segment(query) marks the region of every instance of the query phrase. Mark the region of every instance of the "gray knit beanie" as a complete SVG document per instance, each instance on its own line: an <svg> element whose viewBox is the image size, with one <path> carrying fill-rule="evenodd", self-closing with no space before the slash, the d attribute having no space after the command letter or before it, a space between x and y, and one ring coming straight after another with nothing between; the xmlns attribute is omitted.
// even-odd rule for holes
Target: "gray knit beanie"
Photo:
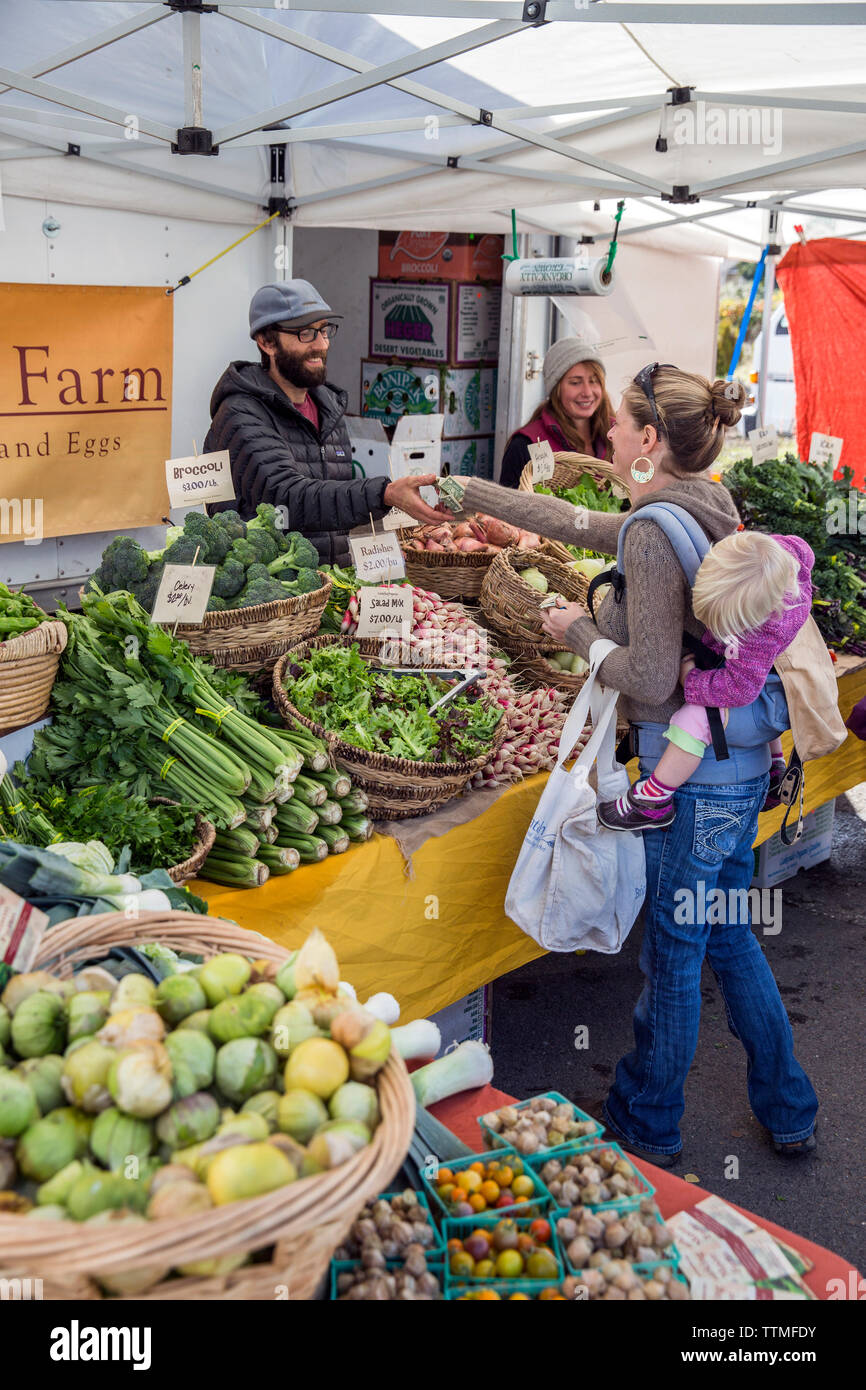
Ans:
<svg viewBox="0 0 866 1390"><path fill-rule="evenodd" d="M545 394L549 398L555 386L570 368L582 362L590 362L598 364L604 370L603 360L595 348L585 340L575 336L558 340L546 353L543 364L543 379Z"/></svg>

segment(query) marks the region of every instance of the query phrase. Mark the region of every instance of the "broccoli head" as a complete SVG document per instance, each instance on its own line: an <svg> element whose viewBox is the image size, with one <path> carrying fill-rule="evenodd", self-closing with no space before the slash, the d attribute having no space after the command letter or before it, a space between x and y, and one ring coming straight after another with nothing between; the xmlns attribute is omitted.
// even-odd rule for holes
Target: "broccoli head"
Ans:
<svg viewBox="0 0 866 1390"><path fill-rule="evenodd" d="M105 593L121 590L131 590L133 585L142 583L147 577L150 561L148 554L137 541L127 536L118 536L113 539L103 553L100 565L92 577L91 583L95 584Z"/></svg>
<svg viewBox="0 0 866 1390"><path fill-rule="evenodd" d="M233 542L227 558L233 558L246 569L252 565L259 562L257 554L251 542L244 538L238 538Z"/></svg>
<svg viewBox="0 0 866 1390"><path fill-rule="evenodd" d="M131 591L142 607L150 614L153 609L164 567L161 562L152 565L145 580L141 583L134 585Z"/></svg>
<svg viewBox="0 0 866 1390"><path fill-rule="evenodd" d="M184 521L183 535L194 539L200 548L199 563L219 565L225 558L231 548L232 538L224 527L217 525L216 520L197 512L189 512Z"/></svg>
<svg viewBox="0 0 866 1390"><path fill-rule="evenodd" d="M206 611L225 611L228 606L225 599L212 592L207 605Z"/></svg>
<svg viewBox="0 0 866 1390"><path fill-rule="evenodd" d="M231 541L245 537L246 531L246 526L239 513L232 508L216 513L212 519L219 526L228 533Z"/></svg>
<svg viewBox="0 0 866 1390"><path fill-rule="evenodd" d="M285 570L317 569L319 558L316 548L310 540L297 531L291 531L286 538L287 544L285 552L268 564L271 574L282 578Z"/></svg>
<svg viewBox="0 0 866 1390"><path fill-rule="evenodd" d="M163 553L163 562L179 565L192 565L195 559L196 552L200 550L200 540L192 536L184 534L173 542ZM203 562L203 558L199 552L199 559Z"/></svg>
<svg viewBox="0 0 866 1390"><path fill-rule="evenodd" d="M298 571L297 579L292 583L283 587L288 588L298 595L313 592L322 587L322 578L315 569L303 568Z"/></svg>
<svg viewBox="0 0 866 1390"><path fill-rule="evenodd" d="M257 580L244 588L239 595L227 602L232 609L241 609L282 600L287 597L282 585L272 580L265 581Z"/></svg>
<svg viewBox="0 0 866 1390"><path fill-rule="evenodd" d="M279 553L279 542L276 536L265 530L248 527L245 544L251 546L255 554L256 561L267 565L276 559Z"/></svg>
<svg viewBox="0 0 866 1390"><path fill-rule="evenodd" d="M230 554L221 565L217 567L215 572L212 593L222 599L228 599L239 593L247 581L246 571L243 565Z"/></svg>

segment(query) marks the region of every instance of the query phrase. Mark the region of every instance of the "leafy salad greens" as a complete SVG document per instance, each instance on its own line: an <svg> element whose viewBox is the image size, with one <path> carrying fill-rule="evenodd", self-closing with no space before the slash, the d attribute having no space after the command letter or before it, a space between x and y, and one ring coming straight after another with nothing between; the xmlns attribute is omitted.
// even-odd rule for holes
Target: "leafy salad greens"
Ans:
<svg viewBox="0 0 866 1390"><path fill-rule="evenodd" d="M448 688L447 682L425 675L399 675L371 668L362 658L357 644L326 646L287 668L285 689L298 711L357 748L417 761L445 762L475 758L489 746L503 711L484 702L472 688L430 715L429 708Z"/></svg>

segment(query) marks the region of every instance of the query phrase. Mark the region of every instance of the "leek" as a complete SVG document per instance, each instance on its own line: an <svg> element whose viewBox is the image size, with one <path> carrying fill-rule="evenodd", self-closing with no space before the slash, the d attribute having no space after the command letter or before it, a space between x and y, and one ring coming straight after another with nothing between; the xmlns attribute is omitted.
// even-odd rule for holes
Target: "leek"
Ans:
<svg viewBox="0 0 866 1390"><path fill-rule="evenodd" d="M493 1065L489 1050L482 1042L469 1040L412 1073L410 1078L418 1103L426 1107L465 1090L477 1088L489 1084L493 1076Z"/></svg>
<svg viewBox="0 0 866 1390"><path fill-rule="evenodd" d="M341 826L331 825L320 825L317 830L316 835L325 840L329 848L330 853L337 854L347 852L350 846L350 839Z"/></svg>

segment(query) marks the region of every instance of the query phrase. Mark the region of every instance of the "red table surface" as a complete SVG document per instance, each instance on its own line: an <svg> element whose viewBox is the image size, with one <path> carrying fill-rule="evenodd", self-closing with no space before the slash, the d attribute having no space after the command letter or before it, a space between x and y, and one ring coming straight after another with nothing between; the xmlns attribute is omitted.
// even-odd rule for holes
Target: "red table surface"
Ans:
<svg viewBox="0 0 866 1390"><path fill-rule="evenodd" d="M814 1268L802 1278L819 1299L828 1299L828 1280L837 1279L844 1281L845 1298L857 1298L859 1272L845 1260L826 1249L732 1203L735 1207L772 1235L787 1243L813 1262ZM431 1113L477 1153L483 1149L483 1140L475 1117L513 1102L513 1098L491 1086L485 1086L456 1096L431 1107ZM711 1193L695 1184L687 1183L670 1172L648 1163L633 1158L635 1164L656 1189L656 1200L663 1216L668 1219L677 1212L690 1209Z"/></svg>

